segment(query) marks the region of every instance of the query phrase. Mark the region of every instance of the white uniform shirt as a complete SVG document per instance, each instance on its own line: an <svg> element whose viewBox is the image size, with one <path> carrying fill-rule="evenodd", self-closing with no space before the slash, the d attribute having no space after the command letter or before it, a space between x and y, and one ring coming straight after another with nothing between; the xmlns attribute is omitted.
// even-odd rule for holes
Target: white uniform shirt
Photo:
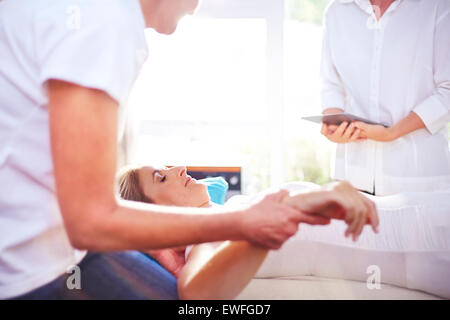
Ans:
<svg viewBox="0 0 450 320"><path fill-rule="evenodd" d="M124 102L135 79L147 55L147 49L144 33L145 23L138 0L2 0L0 4L0 299L24 294L53 280L82 259L84 253L73 249L66 234L55 194L55 187L49 139L48 102L45 85L48 79L60 79L83 86L103 90L120 103Z"/></svg>
<svg viewBox="0 0 450 320"><path fill-rule="evenodd" d="M340 108L350 113L378 122L395 125L413 111L422 119L426 127L391 142L366 141L337 145L333 178L340 180L348 180L357 188L381 195L387 195L405 191L432 191L450 185L450 158L447 126L450 116L450 0L396 0L377 23L369 0L335 0L326 11L322 67L322 106L324 110L328 108Z"/></svg>

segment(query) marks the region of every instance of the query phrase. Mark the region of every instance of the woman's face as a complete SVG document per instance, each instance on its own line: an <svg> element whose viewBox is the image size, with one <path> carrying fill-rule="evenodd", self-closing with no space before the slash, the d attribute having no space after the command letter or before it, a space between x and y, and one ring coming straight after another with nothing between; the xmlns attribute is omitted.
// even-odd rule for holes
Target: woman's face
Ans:
<svg viewBox="0 0 450 320"><path fill-rule="evenodd" d="M198 182L187 174L186 167L182 166L177 167L173 167L169 169L164 167L159 169L148 166L140 169L138 173L139 179L143 193L156 204L182 206L199 207L209 203L209 196L207 190L207 186Z"/></svg>

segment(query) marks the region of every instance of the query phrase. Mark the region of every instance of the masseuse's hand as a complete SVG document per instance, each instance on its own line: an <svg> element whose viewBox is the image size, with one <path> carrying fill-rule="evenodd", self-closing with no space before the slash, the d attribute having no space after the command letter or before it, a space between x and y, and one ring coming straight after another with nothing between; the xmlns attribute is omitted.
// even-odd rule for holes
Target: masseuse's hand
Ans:
<svg viewBox="0 0 450 320"><path fill-rule="evenodd" d="M370 224L375 232L378 232L379 221L375 203L369 199L352 187L350 183L344 181L332 183L325 186L318 190L306 192L293 192L285 199L286 203L291 205L304 212L314 213L328 218L344 220L348 226L344 236L352 235L354 241L356 241L361 233L365 224Z"/></svg>
<svg viewBox="0 0 450 320"><path fill-rule="evenodd" d="M336 143L342 143L340 144L354 142L367 139L367 137L361 135L361 129L357 127L354 122L348 124L347 122L343 122L340 126L322 123L321 133L329 140Z"/></svg>
<svg viewBox="0 0 450 320"><path fill-rule="evenodd" d="M243 211L239 220L240 225L240 229L246 239L251 243L272 249L279 249L283 243L297 232L299 222L305 222L311 224L318 224L322 225L330 223L330 218L317 215L313 215L305 213L286 204L282 203L282 200L289 195L288 191L282 190L276 193L269 194L256 203L252 205Z"/></svg>

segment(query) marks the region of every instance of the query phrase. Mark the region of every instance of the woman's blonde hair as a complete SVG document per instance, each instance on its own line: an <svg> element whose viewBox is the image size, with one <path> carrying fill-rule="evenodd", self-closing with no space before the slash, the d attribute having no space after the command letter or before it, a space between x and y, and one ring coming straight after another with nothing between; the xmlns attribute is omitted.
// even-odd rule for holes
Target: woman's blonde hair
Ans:
<svg viewBox="0 0 450 320"><path fill-rule="evenodd" d="M145 195L141 187L138 173L142 166L125 166L119 170L117 177L119 194L122 199L126 200L144 202L148 203L152 203L153 201Z"/></svg>

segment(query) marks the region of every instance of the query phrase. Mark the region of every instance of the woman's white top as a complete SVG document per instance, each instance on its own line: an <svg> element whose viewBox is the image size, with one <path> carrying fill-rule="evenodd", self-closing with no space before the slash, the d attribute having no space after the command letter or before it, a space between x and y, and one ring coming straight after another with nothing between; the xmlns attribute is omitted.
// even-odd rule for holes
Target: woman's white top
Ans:
<svg viewBox="0 0 450 320"><path fill-rule="evenodd" d="M425 191L438 190L450 184L450 157L447 125L450 119L450 0L396 0L378 22L369 0L335 0L326 11L322 66L322 109L340 108L350 113L393 126L413 111L425 122L426 128L418 130L391 142L364 141L337 145L333 178L340 180L349 180L356 188L382 195L388 195L404 191Z"/></svg>
<svg viewBox="0 0 450 320"><path fill-rule="evenodd" d="M0 299L21 295L50 282L82 259L85 253L73 249L68 239L57 202L49 139L48 102L45 85L48 79L60 79L83 86L103 90L120 103L124 102L143 62L148 56L144 33L145 23L138 0L1 0L0 5Z"/></svg>

